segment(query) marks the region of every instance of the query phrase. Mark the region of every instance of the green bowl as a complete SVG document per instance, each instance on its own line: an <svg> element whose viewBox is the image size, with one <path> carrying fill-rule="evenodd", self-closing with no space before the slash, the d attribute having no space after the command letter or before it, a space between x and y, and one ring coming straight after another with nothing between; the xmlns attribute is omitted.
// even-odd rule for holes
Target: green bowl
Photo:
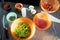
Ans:
<svg viewBox="0 0 60 40"><path fill-rule="evenodd" d="M6 18L8 22L13 22L14 20L17 19L17 14L15 12L10 12L7 14ZM13 18L13 17L15 17ZM15 18L15 19L14 19ZM14 20L13 20L14 19Z"/></svg>

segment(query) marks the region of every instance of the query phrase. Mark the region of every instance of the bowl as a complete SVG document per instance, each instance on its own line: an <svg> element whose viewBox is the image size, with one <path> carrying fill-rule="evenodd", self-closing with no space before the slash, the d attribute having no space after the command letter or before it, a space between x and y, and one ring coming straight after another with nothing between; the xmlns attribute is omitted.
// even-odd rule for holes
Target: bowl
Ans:
<svg viewBox="0 0 60 40"><path fill-rule="evenodd" d="M52 24L52 23L51 19L49 15L43 12L39 13L38 13L34 16L33 20L36 26L37 27L41 30L46 30L50 28Z"/></svg>
<svg viewBox="0 0 60 40"><path fill-rule="evenodd" d="M17 10L21 10L23 6L23 4L21 3L17 3L16 2L15 7Z"/></svg>
<svg viewBox="0 0 60 40"><path fill-rule="evenodd" d="M11 5L9 3L6 3L2 4L3 9L7 11L9 11L11 9Z"/></svg>
<svg viewBox="0 0 60 40"><path fill-rule="evenodd" d="M49 13L53 13L57 11L59 8L59 1L57 0L51 0L53 1L49 0L41 0L39 4L41 6L42 10Z"/></svg>
<svg viewBox="0 0 60 40"><path fill-rule="evenodd" d="M9 12L6 17L6 18L8 22L13 22L15 19L17 19L17 14L15 12ZM13 21L12 19L14 19ZM13 18L13 17L15 17ZM14 19L14 18L16 18ZM11 19L11 20L10 20Z"/></svg>
<svg viewBox="0 0 60 40"><path fill-rule="evenodd" d="M34 36L35 32L35 25L31 19L24 17L22 17L17 19L12 23L11 28L11 35L12 35L14 39L19 40L28 40L32 38ZM30 35L28 37L24 38L17 37L15 32L14 31L17 26L19 23L25 23L29 24L30 30Z"/></svg>

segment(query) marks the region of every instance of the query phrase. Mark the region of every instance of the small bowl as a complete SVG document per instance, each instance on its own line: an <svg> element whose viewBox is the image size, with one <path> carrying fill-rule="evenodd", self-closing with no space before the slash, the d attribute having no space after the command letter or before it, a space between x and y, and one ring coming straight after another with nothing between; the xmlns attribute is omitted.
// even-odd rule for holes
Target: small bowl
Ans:
<svg viewBox="0 0 60 40"><path fill-rule="evenodd" d="M17 19L17 14L14 12L9 12L6 17L6 18L8 22L12 22L16 19ZM12 17L16 18L13 20L8 19L11 17Z"/></svg>
<svg viewBox="0 0 60 40"><path fill-rule="evenodd" d="M9 3L4 3L2 6L4 10L8 11L12 8L11 7Z"/></svg>
<svg viewBox="0 0 60 40"><path fill-rule="evenodd" d="M11 35L12 35L14 39L19 40L28 40L32 38L34 36L35 32L35 25L32 21L32 20L28 18L22 17L23 18L19 18L14 21L11 26ZM19 23L25 23L29 24L31 31L29 36L25 38L21 38L17 37L14 31L17 26Z"/></svg>
<svg viewBox="0 0 60 40"><path fill-rule="evenodd" d="M31 10L35 8L33 7L35 6L31 5L29 6L29 10Z"/></svg>
<svg viewBox="0 0 60 40"><path fill-rule="evenodd" d="M15 7L17 10L21 10L23 6L23 4L21 3L17 3L16 2Z"/></svg>
<svg viewBox="0 0 60 40"><path fill-rule="evenodd" d="M34 16L33 20L36 26L37 27L41 30L46 30L50 28L52 24L52 21L49 15L43 12L39 13L38 13Z"/></svg>

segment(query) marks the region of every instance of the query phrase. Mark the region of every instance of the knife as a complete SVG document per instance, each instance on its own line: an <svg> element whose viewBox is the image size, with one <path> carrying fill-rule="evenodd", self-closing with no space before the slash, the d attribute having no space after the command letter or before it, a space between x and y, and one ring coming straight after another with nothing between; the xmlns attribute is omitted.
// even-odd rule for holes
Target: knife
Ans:
<svg viewBox="0 0 60 40"><path fill-rule="evenodd" d="M57 18L50 14L46 12L40 11L47 14L49 15L47 16L51 16L50 17L53 22L60 23L60 19Z"/></svg>
<svg viewBox="0 0 60 40"><path fill-rule="evenodd" d="M60 19L57 18L49 14L48 14L51 18L51 19L53 22L60 23Z"/></svg>

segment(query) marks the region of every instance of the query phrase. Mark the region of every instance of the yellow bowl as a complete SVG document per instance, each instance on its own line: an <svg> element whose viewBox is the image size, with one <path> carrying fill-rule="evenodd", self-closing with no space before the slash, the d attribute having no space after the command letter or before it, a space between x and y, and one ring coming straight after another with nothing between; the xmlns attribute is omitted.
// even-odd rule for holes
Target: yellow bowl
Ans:
<svg viewBox="0 0 60 40"><path fill-rule="evenodd" d="M19 18L14 21L11 26L11 35L12 35L14 39L19 40L28 40L32 38L34 36L35 32L35 25L32 21L31 19L22 17L23 18ZM25 23L29 24L31 31L30 30L30 35L26 38L21 38L17 37L14 31L16 27L19 23Z"/></svg>

